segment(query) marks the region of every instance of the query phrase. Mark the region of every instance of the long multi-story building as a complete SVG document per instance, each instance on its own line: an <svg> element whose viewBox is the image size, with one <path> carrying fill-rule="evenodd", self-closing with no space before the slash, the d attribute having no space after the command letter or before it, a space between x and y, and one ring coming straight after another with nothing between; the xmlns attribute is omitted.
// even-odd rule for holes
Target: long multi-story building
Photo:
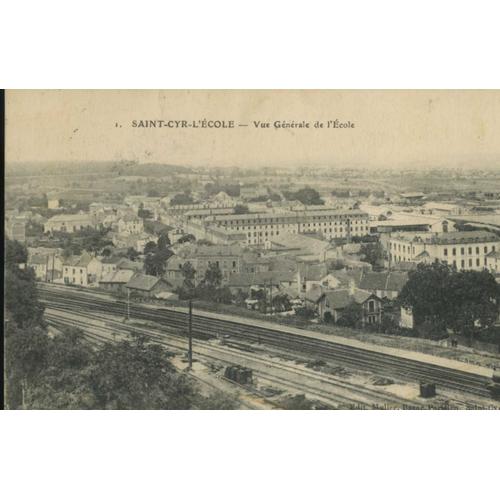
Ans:
<svg viewBox="0 0 500 500"><path fill-rule="evenodd" d="M97 224L94 217L87 213L81 213L77 214L62 214L54 216L47 220L44 225L44 232L46 233L55 231L72 233L87 228L96 228Z"/></svg>
<svg viewBox="0 0 500 500"><path fill-rule="evenodd" d="M430 234L420 233L418 235L401 233L395 234L389 240L389 258L390 264L400 262L422 262L426 263L437 262L445 263L459 270L480 270L488 268L487 255L500 249L500 239L496 234L486 231L459 231L447 233Z"/></svg>
<svg viewBox="0 0 500 500"><path fill-rule="evenodd" d="M309 233L321 233L326 239L339 238L348 238L354 236L363 236L369 234L369 215L361 210L310 210L301 212L290 212L256 213L210 216L205 219L207 223L245 235L247 245L262 245L270 238L285 232L294 234Z"/></svg>

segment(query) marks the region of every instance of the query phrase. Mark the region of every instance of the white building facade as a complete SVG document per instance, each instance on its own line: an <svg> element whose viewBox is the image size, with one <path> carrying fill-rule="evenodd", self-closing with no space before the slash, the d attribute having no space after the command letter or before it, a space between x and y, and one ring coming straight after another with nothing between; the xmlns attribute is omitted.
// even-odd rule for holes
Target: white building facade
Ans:
<svg viewBox="0 0 500 500"><path fill-rule="evenodd" d="M493 233L485 231L459 231L450 233L409 235L402 233L391 236L389 243L389 263L404 262L423 262L428 263L437 262L444 263L459 270L482 270L488 268L488 254L494 252L500 248L500 238Z"/></svg>
<svg viewBox="0 0 500 500"><path fill-rule="evenodd" d="M307 233L321 233L326 239L339 238L348 238L354 236L363 236L369 234L369 217L367 213L357 210L309 210L302 212L253 213L237 215L225 215L209 217L205 220L219 227L245 235L246 243L250 245L262 245L270 238L285 232L294 234Z"/></svg>

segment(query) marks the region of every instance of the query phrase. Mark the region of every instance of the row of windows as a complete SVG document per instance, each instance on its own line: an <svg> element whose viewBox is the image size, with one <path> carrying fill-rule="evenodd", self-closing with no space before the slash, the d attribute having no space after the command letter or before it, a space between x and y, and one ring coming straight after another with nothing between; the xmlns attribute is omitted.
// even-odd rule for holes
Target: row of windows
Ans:
<svg viewBox="0 0 500 500"><path fill-rule="evenodd" d="M282 224L283 223L297 222L297 219L303 219L302 217L293 215L289 217L271 217L267 218L235 219L229 219L223 220L219 219L220 222L227 223L227 222L239 224L253 224L256 220L260 223ZM322 216L306 216L305 219L314 220L351 220L355 221L360 220L368 220L367 216L359 215L326 215Z"/></svg>
<svg viewBox="0 0 500 500"><path fill-rule="evenodd" d="M69 272L69 268L67 267L64 268L65 273L68 273ZM72 268L72 273L74 276L75 272L75 268ZM80 268L80 274L83 274L83 270L84 269Z"/></svg>
<svg viewBox="0 0 500 500"><path fill-rule="evenodd" d="M487 259L485 256L484 259L479 258L473 259L471 258L467 260L468 267L487 267ZM391 258L394 262L402 262L411 261L411 259L404 256L398 256L392 255ZM463 259L459 262L461 270L466 267L466 260ZM457 260L454 260L450 263L453 267L458 268ZM440 259L435 259L436 263ZM446 260L442 262L447 263Z"/></svg>
<svg viewBox="0 0 500 500"><path fill-rule="evenodd" d="M403 253L410 253L410 248L412 249L412 253L415 254L415 248L408 245L403 244L403 245L390 242L389 244L389 248L396 250ZM484 254L487 254L490 250L490 248L486 244L483 248ZM449 249L444 247L443 252L444 256L449 256ZM460 255L465 255L466 251L465 247L460 247ZM473 247L468 247L468 252L467 250L468 255L473 255ZM457 255L457 248L453 246L452 251L452 255L455 256ZM480 247L475 247L475 254L478 255L480 254ZM495 251L495 245L492 245L491 251Z"/></svg>
<svg viewBox="0 0 500 500"><path fill-rule="evenodd" d="M254 223L253 228L256 229L257 225L262 226L263 224L267 228L269 227L274 228L274 226L285 227L293 227L297 226L302 227L321 227L321 225L326 226L339 225L343 226L347 223L337 222L325 222L321 223L311 222L307 223L302 223L286 224L272 223L268 224L262 223ZM247 222L233 221L225 221L220 225L227 226L236 226L237 230L241 228L242 230L249 229L253 226ZM359 221L359 224L368 224L368 221ZM354 221L355 224L358 224L358 221ZM368 226L365 227L368 228Z"/></svg>
<svg viewBox="0 0 500 500"><path fill-rule="evenodd" d="M473 247L468 247L468 255L472 255L473 253ZM476 255L480 255L480 247L475 247L475 251ZM461 255L465 255L465 249L466 248L462 247L460 249L460 253ZM484 246L483 250L485 255L488 253L488 246ZM457 255L457 249L453 247L452 251L452 255ZM444 256L448 256L448 250L446 247L443 252L444 252ZM491 248L492 251L495 251L495 247L494 244Z"/></svg>

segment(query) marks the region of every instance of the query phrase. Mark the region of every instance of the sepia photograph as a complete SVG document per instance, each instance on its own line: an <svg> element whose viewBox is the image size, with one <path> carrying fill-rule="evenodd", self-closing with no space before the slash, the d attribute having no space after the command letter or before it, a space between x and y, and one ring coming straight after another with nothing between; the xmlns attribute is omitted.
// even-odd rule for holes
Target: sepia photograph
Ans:
<svg viewBox="0 0 500 500"><path fill-rule="evenodd" d="M4 390L5 408L17 410L500 410L500 91L435 90L10 90L5 92L5 201Z"/></svg>

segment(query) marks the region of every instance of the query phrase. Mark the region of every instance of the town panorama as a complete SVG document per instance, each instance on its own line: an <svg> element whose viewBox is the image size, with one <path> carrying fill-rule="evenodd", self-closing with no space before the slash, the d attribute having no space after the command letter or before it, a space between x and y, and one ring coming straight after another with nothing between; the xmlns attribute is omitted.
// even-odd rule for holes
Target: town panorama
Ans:
<svg viewBox="0 0 500 500"><path fill-rule="evenodd" d="M121 161L113 162L18 164L7 167L5 199L6 273L6 401L9 408L110 409L499 409L499 377L500 175L498 170L412 169L366 171L360 168L197 168L175 165Z"/></svg>

